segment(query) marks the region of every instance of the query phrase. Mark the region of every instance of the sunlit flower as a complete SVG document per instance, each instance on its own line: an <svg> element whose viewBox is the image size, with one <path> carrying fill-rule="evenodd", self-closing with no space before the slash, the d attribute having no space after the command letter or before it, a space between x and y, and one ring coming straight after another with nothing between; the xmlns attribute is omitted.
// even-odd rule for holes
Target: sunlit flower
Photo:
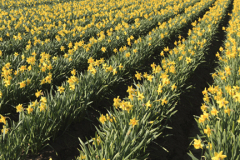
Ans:
<svg viewBox="0 0 240 160"><path fill-rule="evenodd" d="M41 94L42 90L38 91L37 89L37 92L35 94L36 97L38 98L42 93Z"/></svg>
<svg viewBox="0 0 240 160"><path fill-rule="evenodd" d="M138 97L137 95L138 99L139 100L143 100L144 96L143 93L138 92Z"/></svg>
<svg viewBox="0 0 240 160"><path fill-rule="evenodd" d="M26 110L28 111L28 115L29 114L33 112L33 109L31 105L30 104Z"/></svg>
<svg viewBox="0 0 240 160"><path fill-rule="evenodd" d="M223 151L218 152L220 153L214 152L214 157L212 157L212 160L222 160L227 157L226 155L222 155Z"/></svg>
<svg viewBox="0 0 240 160"><path fill-rule="evenodd" d="M106 47L103 47L101 48L102 52L106 52Z"/></svg>
<svg viewBox="0 0 240 160"><path fill-rule="evenodd" d="M59 85L58 90L60 93L60 94L64 92L65 88L61 86L60 87Z"/></svg>
<svg viewBox="0 0 240 160"><path fill-rule="evenodd" d="M135 78L136 76L137 80L141 80L141 73L140 73L136 71Z"/></svg>
<svg viewBox="0 0 240 160"><path fill-rule="evenodd" d="M103 125L105 123L106 119L106 118L102 113L99 119L99 120Z"/></svg>
<svg viewBox="0 0 240 160"><path fill-rule="evenodd" d="M203 149L202 148L201 140L194 139L194 144L193 144L195 149L201 149L199 148Z"/></svg>
<svg viewBox="0 0 240 160"><path fill-rule="evenodd" d="M23 109L22 104L20 104L16 106L16 112L20 112L24 111L24 107Z"/></svg>
<svg viewBox="0 0 240 160"><path fill-rule="evenodd" d="M1 129L1 132L7 134L9 130L9 128L8 130L4 124L3 129Z"/></svg>
<svg viewBox="0 0 240 160"><path fill-rule="evenodd" d="M129 125L132 125L134 127L136 125L138 125L138 121L140 121L135 119L135 118L131 119L130 120Z"/></svg>
<svg viewBox="0 0 240 160"><path fill-rule="evenodd" d="M26 85L26 83L27 82L23 81L19 83L20 87L20 88L24 88Z"/></svg>
<svg viewBox="0 0 240 160"><path fill-rule="evenodd" d="M5 117L0 114L0 123L6 124L6 117Z"/></svg>
<svg viewBox="0 0 240 160"><path fill-rule="evenodd" d="M211 133L211 130L208 124L206 129L204 129L204 133L207 134L208 138L209 137Z"/></svg>

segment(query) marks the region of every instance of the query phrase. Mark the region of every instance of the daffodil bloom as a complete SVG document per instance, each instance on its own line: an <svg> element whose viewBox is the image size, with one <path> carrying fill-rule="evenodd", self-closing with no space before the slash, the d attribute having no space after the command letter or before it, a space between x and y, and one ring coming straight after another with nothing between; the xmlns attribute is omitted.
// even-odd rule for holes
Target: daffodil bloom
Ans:
<svg viewBox="0 0 240 160"><path fill-rule="evenodd" d="M61 86L60 87L59 85L58 90L60 93L60 94L64 92L65 88Z"/></svg>
<svg viewBox="0 0 240 160"><path fill-rule="evenodd" d="M130 52L126 53L125 56L126 58L130 57L131 53L130 55Z"/></svg>
<svg viewBox="0 0 240 160"><path fill-rule="evenodd" d="M116 53L118 52L117 48L114 48L113 52Z"/></svg>
<svg viewBox="0 0 240 160"><path fill-rule="evenodd" d="M209 137L211 133L211 130L208 124L206 129L204 129L204 133L207 134L208 138Z"/></svg>
<svg viewBox="0 0 240 160"><path fill-rule="evenodd" d="M32 70L32 66L30 66L32 65L28 66L28 71L31 71Z"/></svg>
<svg viewBox="0 0 240 160"><path fill-rule="evenodd" d="M224 99L226 98L222 98L222 99L217 101L218 105L219 103L219 108L226 107L226 104L230 103Z"/></svg>
<svg viewBox="0 0 240 160"><path fill-rule="evenodd" d="M6 118L0 114L0 123L6 124Z"/></svg>
<svg viewBox="0 0 240 160"><path fill-rule="evenodd" d="M228 66L224 68L227 75L231 75L231 70L229 66Z"/></svg>
<svg viewBox="0 0 240 160"><path fill-rule="evenodd" d="M202 148L201 140L194 139L194 144L193 144L195 149L199 149Z"/></svg>
<svg viewBox="0 0 240 160"><path fill-rule="evenodd" d="M218 112L216 108L214 108L211 110L211 114L215 116L219 113Z"/></svg>
<svg viewBox="0 0 240 160"><path fill-rule="evenodd" d="M33 112L33 109L31 105L30 104L26 110L28 111L28 115L29 114Z"/></svg>
<svg viewBox="0 0 240 160"><path fill-rule="evenodd" d="M183 56L178 57L179 59L179 61L182 60Z"/></svg>
<svg viewBox="0 0 240 160"><path fill-rule="evenodd" d="M140 73L136 71L135 78L136 76L137 80L141 80L141 73Z"/></svg>
<svg viewBox="0 0 240 160"><path fill-rule="evenodd" d="M62 45L60 48L61 51L64 51L65 49L64 45L63 47Z"/></svg>
<svg viewBox="0 0 240 160"><path fill-rule="evenodd" d="M106 72L112 72L113 71L113 67L111 65L108 67L106 67Z"/></svg>
<svg viewBox="0 0 240 160"><path fill-rule="evenodd" d="M70 90L75 90L75 86L76 85L72 84L68 87L70 87Z"/></svg>
<svg viewBox="0 0 240 160"><path fill-rule="evenodd" d="M89 65L90 64L94 63L94 60L91 56L88 60Z"/></svg>
<svg viewBox="0 0 240 160"><path fill-rule="evenodd" d="M222 160L227 157L226 155L222 155L223 151L218 152L220 153L214 152L214 157L212 157L212 160Z"/></svg>
<svg viewBox="0 0 240 160"><path fill-rule="evenodd" d="M9 129L8 130L4 124L2 131L1 129L1 132L7 134Z"/></svg>
<svg viewBox="0 0 240 160"><path fill-rule="evenodd" d="M46 97L41 97L40 102L45 103L47 103L47 101Z"/></svg>
<svg viewBox="0 0 240 160"><path fill-rule="evenodd" d="M15 112L21 112L25 109L22 107L22 104L20 104L16 106L16 110L18 110Z"/></svg>
<svg viewBox="0 0 240 160"><path fill-rule="evenodd" d="M174 74L175 72L176 74L175 67L174 66L171 66L169 71Z"/></svg>
<svg viewBox="0 0 240 160"><path fill-rule="evenodd" d="M18 52L15 52L14 55L16 57L19 55Z"/></svg>
<svg viewBox="0 0 240 160"><path fill-rule="evenodd" d="M118 108L120 106L121 98L120 100L118 95L116 99L115 97L113 100L114 102L113 106L114 104L114 107Z"/></svg>
<svg viewBox="0 0 240 160"><path fill-rule="evenodd" d="M205 119L209 119L208 116L209 118L209 113L205 112L203 112L203 116Z"/></svg>
<svg viewBox="0 0 240 160"><path fill-rule="evenodd" d="M145 78L149 77L148 76L147 72L144 72L143 77Z"/></svg>
<svg viewBox="0 0 240 160"><path fill-rule="evenodd" d="M138 92L138 100L143 100L144 96L143 93Z"/></svg>
<svg viewBox="0 0 240 160"><path fill-rule="evenodd" d="M133 94L129 94L128 98L131 100L133 100L134 96Z"/></svg>
<svg viewBox="0 0 240 160"><path fill-rule="evenodd" d="M75 76L76 74L76 69L73 69L71 72L71 74Z"/></svg>
<svg viewBox="0 0 240 160"><path fill-rule="evenodd" d="M174 89L177 89L177 85L176 87L175 82L171 87L172 92Z"/></svg>
<svg viewBox="0 0 240 160"><path fill-rule="evenodd" d="M163 78L162 82L164 83L162 84L167 84L165 85L170 84L170 80L167 78Z"/></svg>
<svg viewBox="0 0 240 160"><path fill-rule="evenodd" d="M132 106L130 102L125 102L125 106L124 110L125 110L129 113L130 110L132 109L133 105Z"/></svg>
<svg viewBox="0 0 240 160"><path fill-rule="evenodd" d="M7 88L11 83L10 80L4 80L4 83Z"/></svg>
<svg viewBox="0 0 240 160"><path fill-rule="evenodd" d="M128 86L128 88L126 92L130 93L128 94L133 94L135 90L134 90L132 86Z"/></svg>
<svg viewBox="0 0 240 160"><path fill-rule="evenodd" d="M153 77L154 76L150 75L148 77L147 75L147 80L151 82L152 82Z"/></svg>
<svg viewBox="0 0 240 160"><path fill-rule="evenodd" d="M239 102L240 104L240 93L238 92L237 91L233 97L235 101L235 102Z"/></svg>
<svg viewBox="0 0 240 160"><path fill-rule="evenodd" d="M186 60L187 64L191 63L192 61L193 60L189 57L186 57Z"/></svg>
<svg viewBox="0 0 240 160"><path fill-rule="evenodd" d="M162 103L161 104L163 105L168 103L168 100L167 102L166 97L162 99Z"/></svg>
<svg viewBox="0 0 240 160"><path fill-rule="evenodd" d="M119 69L120 71L123 67L121 62L119 66L118 65Z"/></svg>
<svg viewBox="0 0 240 160"><path fill-rule="evenodd" d="M129 125L132 125L134 127L136 125L138 125L138 121L140 121L135 119L135 118L131 119L130 120Z"/></svg>
<svg viewBox="0 0 240 160"><path fill-rule="evenodd" d="M204 123L205 119L203 115L201 115L198 120L199 123Z"/></svg>
<svg viewBox="0 0 240 160"><path fill-rule="evenodd" d="M20 88L24 88L26 85L25 81L23 81L19 83L20 87Z"/></svg>
<svg viewBox="0 0 240 160"><path fill-rule="evenodd" d="M86 155L81 155L79 159L82 160L86 159Z"/></svg>
<svg viewBox="0 0 240 160"><path fill-rule="evenodd" d="M102 52L106 52L106 47L103 47L101 48Z"/></svg>
<svg viewBox="0 0 240 160"><path fill-rule="evenodd" d="M103 125L105 123L106 119L106 118L102 113L99 119L99 120Z"/></svg>
<svg viewBox="0 0 240 160"><path fill-rule="evenodd" d="M224 110L224 113L227 113L229 117L230 115L230 111L232 111L228 108Z"/></svg>
<svg viewBox="0 0 240 160"><path fill-rule="evenodd" d="M202 90L202 94L205 95L207 94L207 91L206 86L203 92Z"/></svg>
<svg viewBox="0 0 240 160"><path fill-rule="evenodd" d="M31 80L28 78L26 81L28 86L31 82Z"/></svg>
<svg viewBox="0 0 240 160"><path fill-rule="evenodd" d="M113 75L117 74L117 72L116 68L114 69L113 70Z"/></svg>
<svg viewBox="0 0 240 160"><path fill-rule="evenodd" d="M47 107L45 103L41 103L40 107L39 105L40 112L43 111L45 111Z"/></svg>
<svg viewBox="0 0 240 160"><path fill-rule="evenodd" d="M150 102L150 100L145 104L146 108L147 109L152 107L152 104Z"/></svg>

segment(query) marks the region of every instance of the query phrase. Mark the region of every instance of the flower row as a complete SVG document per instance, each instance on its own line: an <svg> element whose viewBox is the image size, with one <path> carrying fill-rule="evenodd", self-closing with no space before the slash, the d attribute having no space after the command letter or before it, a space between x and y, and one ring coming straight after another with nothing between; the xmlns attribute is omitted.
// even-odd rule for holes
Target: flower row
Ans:
<svg viewBox="0 0 240 160"><path fill-rule="evenodd" d="M204 149L204 155L202 155L208 159L222 159L226 158L230 160L235 160L240 158L240 153L239 149L240 145L239 141L240 125L239 107L240 99L240 92L239 94L240 82L239 80L240 76L240 69L239 65L240 61L239 56L240 58L240 36L239 27L240 23L239 19L240 13L240 4L238 0L234 0L232 13L228 28L223 27L222 29L227 33L226 39L224 45L224 47L220 47L220 54L218 51L216 55L219 61L218 62L219 65L216 70L212 75L214 83L203 91L204 99L204 104L202 104L201 109L203 113L197 120L198 126L201 132L202 136L195 139L193 144L196 149Z"/></svg>

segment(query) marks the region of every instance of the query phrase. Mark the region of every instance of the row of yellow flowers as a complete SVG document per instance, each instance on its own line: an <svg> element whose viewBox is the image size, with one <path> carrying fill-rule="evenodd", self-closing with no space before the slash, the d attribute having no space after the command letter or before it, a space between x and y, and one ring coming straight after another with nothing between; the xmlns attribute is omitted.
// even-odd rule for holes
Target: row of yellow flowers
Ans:
<svg viewBox="0 0 240 160"><path fill-rule="evenodd" d="M187 40L183 39L172 51L166 48L162 52L168 52L168 57L163 59L161 63L162 68L154 63L151 65L152 69L152 74L142 73L136 72L135 77L139 80L144 79L142 84L135 84L135 87L129 86L127 92L130 95L123 100L118 97L114 98L113 109L105 115L102 114L99 118L101 124L98 128L94 138L84 143L81 139L81 149L79 159L93 160L94 159L112 159L144 159L148 156L145 151L149 143L162 134L163 129L168 128L166 121L174 114L173 109L183 89L182 87L185 83L187 79L194 71L197 66L202 62L205 51L210 45L211 40L216 33L218 27L220 22L216 21L226 13L227 8L223 6L229 6L229 0L217 0L214 6L202 19L199 19L199 25L196 20L192 25L195 26L193 30L189 30L189 37ZM198 2L196 5L201 6Z"/></svg>
<svg viewBox="0 0 240 160"><path fill-rule="evenodd" d="M224 47L220 47L220 54L219 51L216 55L219 61L218 63L219 65L216 70L212 75L214 80L214 84L204 89L203 93L204 97L204 104L202 104L201 109L203 113L201 116L196 119L200 130L202 135L196 139L195 139L193 144L196 149L203 149L203 153L202 157L206 159L221 160L225 158L229 160L235 160L240 159L240 149L239 151L240 143L240 135L239 137L240 129L240 109L239 111L240 95L239 91L240 85L240 66L239 68L240 61L239 56L240 58L240 22L239 18L240 14L240 4L238 0L234 0L232 13L228 28L227 29L223 27L222 29L227 32L226 41L225 39Z"/></svg>
<svg viewBox="0 0 240 160"><path fill-rule="evenodd" d="M165 21L174 15L175 11L173 10L162 9L164 15L155 16L149 17L151 19L145 19L138 21L137 25L140 27L130 27L117 31L111 31L111 35L106 36L102 31L98 39L91 38L89 43L85 44L82 40L74 44L70 42L68 45L69 48L68 53L64 54L64 56L51 56L49 53L41 52L42 47L37 53L36 51L38 46L32 48L25 54L21 56L12 56L12 63L6 63L2 68L2 84L0 89L5 96L0 100L2 101L0 109L10 111L9 103L6 102L11 100L11 105L15 105L18 103L22 103L26 101L26 97L32 98L36 89L43 90L50 87L51 84L57 84L59 85L64 78L70 75L70 70L75 69L80 72L87 68L87 59L91 57L96 58L101 57L106 59L115 53L122 52L126 49L126 45L130 45L134 42L134 38L140 34L145 35L151 28L156 27L158 23ZM179 9L179 11L183 11L185 7L192 4L196 2L197 0L190 3L183 3L175 7ZM16 69L13 70L14 65ZM131 25L136 26L136 24ZM64 46L62 49L64 50Z"/></svg>
<svg viewBox="0 0 240 160"><path fill-rule="evenodd" d="M129 76L136 69L144 68L143 63L144 61L154 54L154 49L159 47L162 48L168 44L170 37L180 33L182 29L188 26L188 24L192 22L192 19L197 19L199 15L203 13L214 1L204 1L196 4L192 7L186 8L186 13L179 15L172 19L159 25L159 27L150 32L148 36L138 39L137 43L132 44L132 47L128 47L121 53L114 55L108 60L104 61L104 59L98 61L98 64L106 67L106 69L97 68L97 63L94 63L96 68L95 75L91 72L86 72L80 75L76 74L76 70L71 71L72 76L69 76L68 80L58 87L58 91L53 95L54 90L52 88L50 93L42 95L41 89L34 94L37 98L36 101L31 102L27 107L21 104L16 106L16 109L19 113L19 122L11 122L11 128L9 128L8 122L6 122L4 131L1 135L0 152L4 156L3 158L11 156L14 159L23 158L28 152L35 153L42 149L50 138L50 137L54 138L60 129L66 129L77 116L84 116L84 110L90 105L91 101L96 100L100 95L103 96L110 92L110 88L117 86L120 81ZM130 51L131 56L124 56ZM193 2L187 1L185 2L190 4ZM115 68L117 72L113 73ZM92 61L90 58L89 63ZM6 135L6 130L8 131Z"/></svg>

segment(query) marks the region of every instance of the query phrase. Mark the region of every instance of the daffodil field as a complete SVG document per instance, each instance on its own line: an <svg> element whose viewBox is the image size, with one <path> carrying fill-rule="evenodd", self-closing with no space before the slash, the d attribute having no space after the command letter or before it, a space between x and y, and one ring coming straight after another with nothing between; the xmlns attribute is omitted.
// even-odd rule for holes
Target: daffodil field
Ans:
<svg viewBox="0 0 240 160"><path fill-rule="evenodd" d="M148 146L157 139L167 136L164 131L172 128L168 123L177 112L176 108L181 96L190 88L188 82L199 66L209 60L204 57L209 54L216 55L218 65L212 75L214 83L202 91L204 103L200 106L203 114L195 117L196 121L201 134L196 136L189 145L193 148L202 152L201 158L217 160L228 159L235 160L240 159L240 143L239 131L240 115L237 107L240 101L239 85L240 68L239 64L240 48L240 4L238 0L154 0L150 1L136 0L124 1L114 0L21 0L17 1L9 0L1 0L0 11L0 63L1 73L0 82L0 159L25 159L30 155L36 155L48 146L50 141L54 141L61 131L67 130L72 123L87 116L87 111L91 108L102 111L93 104L104 101L112 94L118 95L117 91L124 83L128 83L128 88L125 93L126 97L115 97L112 101L113 105L108 108L106 113L100 113L97 118L99 122L96 126L95 136L90 139L79 139L79 154L76 159L96 160L147 159L149 155ZM220 28L226 33L226 38L217 53L208 52L216 38L219 29L225 21L227 16L231 16L227 27ZM189 150L188 155L194 160L199 159ZM151 60L151 64L146 65ZM186 38L181 37L185 34Z"/></svg>
<svg viewBox="0 0 240 160"><path fill-rule="evenodd" d="M239 26L240 18L239 20L240 12L240 5L239 1L234 1L233 9L230 22L228 28L223 28L224 31L227 32L227 37L224 43L224 46L220 48L220 52L215 53L219 60L219 67L215 70L217 71L211 75L214 79L214 84L205 89L202 93L204 96L204 102L201 107L203 114L196 118L199 128L202 132L203 137L195 137L193 145L197 148L204 148L206 151L204 155L207 159L213 158L214 160L227 158L225 159L233 160L240 159L240 150L239 135L240 127L239 129L240 118L238 106L240 101L239 85L240 66L239 55L240 47L239 49L240 37Z"/></svg>

